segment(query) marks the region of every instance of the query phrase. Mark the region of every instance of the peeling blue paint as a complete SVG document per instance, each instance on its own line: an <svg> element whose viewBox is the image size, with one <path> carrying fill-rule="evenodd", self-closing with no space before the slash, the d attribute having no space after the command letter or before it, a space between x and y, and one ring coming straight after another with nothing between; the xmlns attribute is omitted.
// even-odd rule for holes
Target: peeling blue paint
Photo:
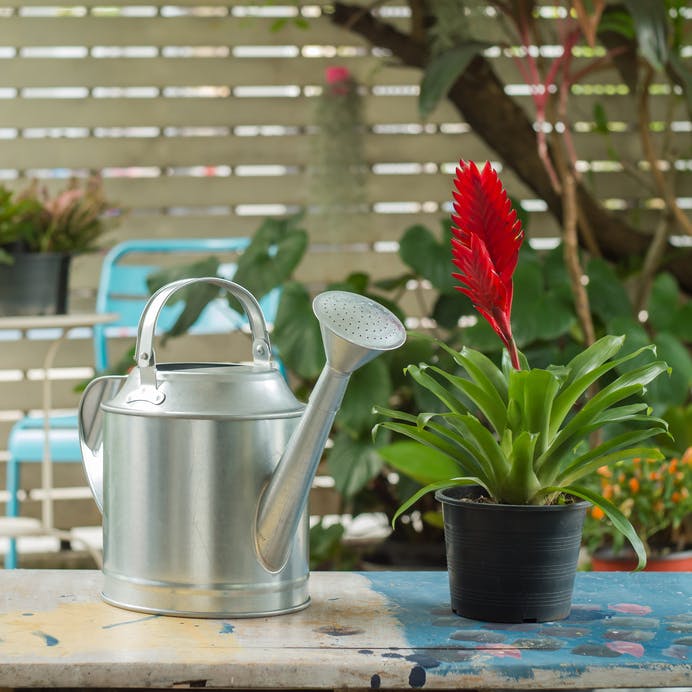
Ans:
<svg viewBox="0 0 692 692"><path fill-rule="evenodd" d="M392 613L399 620L410 649L436 663L434 667L411 655L405 656L429 675L468 674L482 676L491 662L494 671L509 681L530 679L538 669L548 670L573 683L584 675L598 662L617 659L617 665L638 669L653 665L670 665L689 658L692 627L692 574L665 574L665 588L660 587L660 576L655 573L577 573L573 608L568 618L557 622L509 624L477 622L452 614L449 604L449 590L446 572L427 572L407 573L405 579L395 573L362 573L369 580L372 589L386 597ZM619 604L632 610L623 612L614 609L610 604Z"/></svg>
<svg viewBox="0 0 692 692"><path fill-rule="evenodd" d="M143 622L154 619L160 617L160 616L156 614L154 615L150 615L122 622L112 623L108 625L104 625L101 629L111 629L117 627L135 624Z"/></svg>
<svg viewBox="0 0 692 692"><path fill-rule="evenodd" d="M230 634L234 632L234 626L230 623L222 623L221 627L219 631L219 634Z"/></svg>
<svg viewBox="0 0 692 692"><path fill-rule="evenodd" d="M41 631L36 631L32 633L32 634L43 639L45 644L50 647L55 646L59 643L59 640L55 637L51 635Z"/></svg>

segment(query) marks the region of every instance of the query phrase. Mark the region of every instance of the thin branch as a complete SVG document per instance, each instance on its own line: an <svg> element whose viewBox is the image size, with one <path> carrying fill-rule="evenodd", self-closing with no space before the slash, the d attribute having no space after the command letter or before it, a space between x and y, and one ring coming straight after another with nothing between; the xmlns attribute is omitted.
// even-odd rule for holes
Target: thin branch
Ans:
<svg viewBox="0 0 692 692"><path fill-rule="evenodd" d="M647 304L653 282L662 260L668 247L668 238L673 219L671 211L661 218L658 224L651 242L646 254L642 269L638 278L638 283L634 302L636 312L643 310Z"/></svg>
<svg viewBox="0 0 692 692"><path fill-rule="evenodd" d="M577 315L584 334L585 346L593 344L595 340L595 332L590 310L588 295L582 280L584 273L579 260L577 229L578 214L575 178L571 171L567 171L563 179L563 205L564 211L563 234L563 248L565 261L570 279Z"/></svg>

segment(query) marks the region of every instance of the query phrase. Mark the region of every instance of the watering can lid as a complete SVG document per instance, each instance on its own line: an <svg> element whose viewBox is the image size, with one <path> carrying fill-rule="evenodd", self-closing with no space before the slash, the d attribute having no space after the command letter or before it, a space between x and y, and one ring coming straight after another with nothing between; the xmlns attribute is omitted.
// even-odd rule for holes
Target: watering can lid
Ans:
<svg viewBox="0 0 692 692"><path fill-rule="evenodd" d="M275 365L260 366L250 363L163 363L156 366L156 386L142 384L137 367L128 375L123 386L113 398L100 407L105 411L122 414L161 417L254 419L294 417L302 414L305 406L296 399L283 377Z"/></svg>

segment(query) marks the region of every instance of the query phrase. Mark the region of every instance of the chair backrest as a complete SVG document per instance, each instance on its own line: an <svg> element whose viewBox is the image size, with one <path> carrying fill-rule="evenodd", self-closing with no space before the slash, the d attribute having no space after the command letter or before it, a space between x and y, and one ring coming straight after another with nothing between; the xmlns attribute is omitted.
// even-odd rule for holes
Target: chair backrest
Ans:
<svg viewBox="0 0 692 692"><path fill-rule="evenodd" d="M96 311L102 313L115 313L119 317L114 323L94 328L94 352L97 371L106 370L109 364L108 337L135 336L143 307L150 296L146 278L165 266L183 265L214 255L219 257L221 263L217 274L231 280L235 272L237 256L249 245L249 238L235 237L230 238L148 239L125 241L114 246L104 257L97 294ZM209 303L189 331L196 334L229 332L247 327L247 318L233 310L224 296L220 296ZM157 331L165 331L173 325L183 308L183 304L178 302L164 307L157 323ZM260 301L267 322L273 325L280 294L279 289L275 289Z"/></svg>

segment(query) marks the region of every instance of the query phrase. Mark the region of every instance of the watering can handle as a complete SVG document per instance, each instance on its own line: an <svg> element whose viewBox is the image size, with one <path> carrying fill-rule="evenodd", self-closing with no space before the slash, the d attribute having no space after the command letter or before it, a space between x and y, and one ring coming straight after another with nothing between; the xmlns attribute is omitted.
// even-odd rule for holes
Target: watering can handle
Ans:
<svg viewBox="0 0 692 692"><path fill-rule="evenodd" d="M209 283L224 289L239 301L248 318L253 341L252 346L253 360L255 364L264 365L271 363L271 349L267 327L259 304L253 295L237 283L216 277L204 277L200 278L184 279L167 284L151 296L144 308L139 323L135 359L136 363L140 370L141 385L150 385L156 387L155 365L156 365L153 343L157 319L164 305L173 294L182 289L196 283Z"/></svg>

